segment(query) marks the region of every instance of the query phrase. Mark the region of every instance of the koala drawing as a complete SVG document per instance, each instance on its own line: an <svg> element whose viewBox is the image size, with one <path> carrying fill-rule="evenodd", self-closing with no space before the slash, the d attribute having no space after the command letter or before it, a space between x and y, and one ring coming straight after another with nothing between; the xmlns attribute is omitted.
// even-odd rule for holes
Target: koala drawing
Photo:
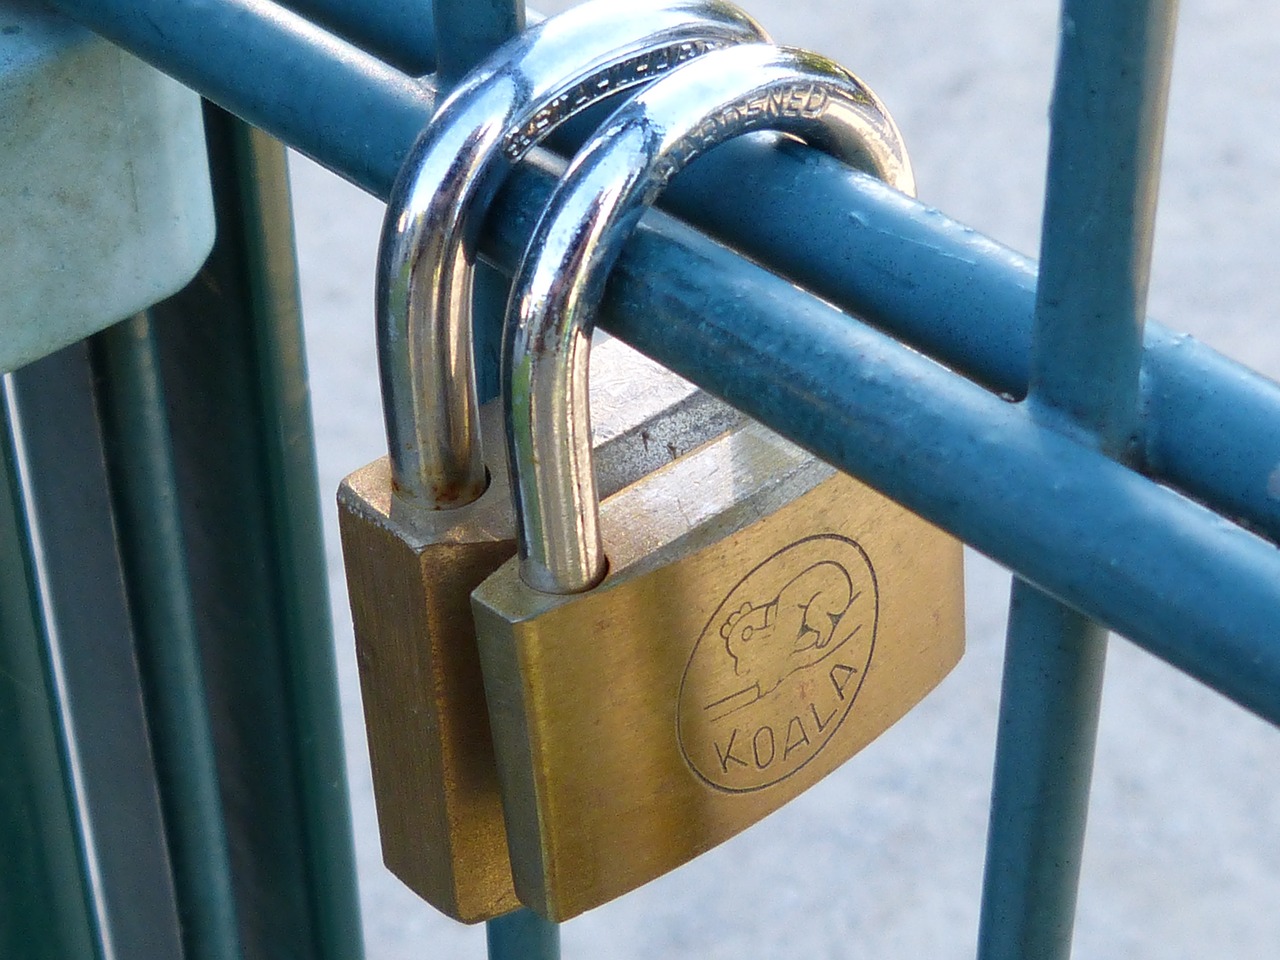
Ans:
<svg viewBox="0 0 1280 960"><path fill-rule="evenodd" d="M755 685L758 699L776 689L787 676L821 660L842 644L847 636L832 644L839 623L855 599L852 580L843 566L831 561L821 561L810 566L786 583L773 598L762 604L743 603L739 609L730 613L720 629L728 654L734 661L736 675Z"/></svg>

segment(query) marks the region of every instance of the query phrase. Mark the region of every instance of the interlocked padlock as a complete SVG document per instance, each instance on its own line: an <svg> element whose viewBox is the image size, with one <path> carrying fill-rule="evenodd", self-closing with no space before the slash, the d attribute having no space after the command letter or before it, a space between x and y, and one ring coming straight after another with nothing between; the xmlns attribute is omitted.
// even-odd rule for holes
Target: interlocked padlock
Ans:
<svg viewBox="0 0 1280 960"><path fill-rule="evenodd" d="M503 347L510 454L521 552L474 591L473 600L517 890L523 903L552 919L565 920L666 872L753 824L831 771L902 716L948 673L963 652L962 556L959 543L891 501L753 424L674 461L597 505L586 396L588 336L607 272L643 209L686 163L725 139L750 130L783 130L859 164L901 189L912 190L912 175L895 125L871 92L839 67L814 55L757 45L712 53L644 89L616 112L574 160L546 210L516 275Z"/></svg>
<svg viewBox="0 0 1280 960"><path fill-rule="evenodd" d="M605 3L589 4L544 22L506 45L462 83L412 150L391 195L380 245L377 303L379 358L390 455L347 477L339 492L340 523L355 632L384 861L413 890L453 918L473 923L516 908L468 597L470 590L515 551L514 521L501 442L481 452L481 436L503 436L499 405L477 414L470 318L475 228L504 170L563 120L615 91L631 87L712 49L761 38L758 25L726 3L661 0L624 11ZM706 414L708 405L686 395L677 404L626 404L604 397L616 417L607 428L620 438L609 447L616 482L623 485L653 466L651 455L635 450L652 436L667 431L672 452L699 444L727 425L730 414L689 415L691 404ZM668 378L628 359L627 369L655 383ZM619 373L603 386L634 391ZM627 349L618 343L610 351L621 359Z"/></svg>

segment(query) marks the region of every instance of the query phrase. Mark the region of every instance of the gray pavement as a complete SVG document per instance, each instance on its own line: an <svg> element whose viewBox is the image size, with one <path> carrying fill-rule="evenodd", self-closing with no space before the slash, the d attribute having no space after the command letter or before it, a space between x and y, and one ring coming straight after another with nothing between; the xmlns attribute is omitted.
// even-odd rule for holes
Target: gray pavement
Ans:
<svg viewBox="0 0 1280 960"><path fill-rule="evenodd" d="M923 705L822 784L746 833L669 876L564 926L567 958L968 957L974 950L1009 575L973 554L968 568L968 653L958 668ZM1109 657L1075 948L1077 958L1274 957L1280 942L1280 801L1280 738L1274 730L1118 639ZM831 54L863 77L891 108L911 149L922 199L1020 251L1036 252L1056 23L1056 4L865 0L857 5L811 0L746 4L778 39ZM1271 319L1275 297L1270 266L1280 248L1275 186L1279 165L1280 17L1271 7L1234 0L1193 0L1182 5L1149 312L1273 377L1280 377L1280 334ZM381 205L304 160L294 158L293 175L322 490L334 492L342 475L383 453L371 320L372 272ZM421 903L381 866L334 511L328 501L325 519L366 935L372 960L483 957L483 930L453 924Z"/></svg>

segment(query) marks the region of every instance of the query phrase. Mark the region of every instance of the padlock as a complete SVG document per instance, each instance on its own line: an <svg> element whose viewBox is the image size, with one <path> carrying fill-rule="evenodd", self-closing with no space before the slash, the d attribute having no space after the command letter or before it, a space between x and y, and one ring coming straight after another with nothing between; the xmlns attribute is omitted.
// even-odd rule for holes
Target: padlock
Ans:
<svg viewBox="0 0 1280 960"><path fill-rule="evenodd" d="M524 903L552 920L566 920L670 870L755 823L827 774L899 719L947 674L963 652L962 554L959 543L883 496L752 423L667 465L597 505L585 390L590 331L607 272L642 210L681 167L719 142L749 130L782 130L863 166L903 190L913 189L909 164L895 125L871 92L839 67L814 55L760 45L715 52L644 89L616 112L574 160L539 223L515 278L504 341L504 389L521 552L478 587L472 595L517 892Z"/></svg>
<svg viewBox="0 0 1280 960"><path fill-rule="evenodd" d="M390 455L345 478L337 497L384 861L414 891L453 918L473 923L516 908L469 603L468 591L514 552L514 521L501 442L481 454L481 435L499 440L503 432L498 404L477 414L472 356L470 310L475 226L505 169L563 120L611 93L635 85L710 50L761 37L759 26L727 3L666 0L626 10L595 2L544 22L509 43L461 83L414 147L392 191L381 238L377 300L379 359ZM666 434L672 452L696 445L728 426L734 415L614 345L608 348L621 370L602 384L602 401L615 415L605 430L614 438L604 452L620 485L649 469L666 448L640 450L652 435ZM637 375L654 387L644 404L625 404L614 397Z"/></svg>

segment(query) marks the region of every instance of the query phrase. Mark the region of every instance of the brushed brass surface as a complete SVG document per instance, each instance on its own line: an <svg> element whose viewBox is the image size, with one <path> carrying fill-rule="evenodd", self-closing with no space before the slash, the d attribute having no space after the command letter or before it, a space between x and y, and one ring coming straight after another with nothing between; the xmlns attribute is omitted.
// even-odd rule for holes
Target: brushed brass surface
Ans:
<svg viewBox="0 0 1280 960"><path fill-rule="evenodd" d="M521 582L516 561L508 562L476 589L472 598L503 792L515 884L521 900L551 919L566 920L667 872L756 822L829 773L899 719L948 673L963 652L962 550L956 541L857 481L835 471L753 423L644 478L601 504L609 576L595 591L569 596L538 593Z"/></svg>
<svg viewBox="0 0 1280 960"><path fill-rule="evenodd" d="M467 597L469 591L515 551L514 540L479 523L475 543L427 542L418 528L395 514L389 460L384 458L347 477L339 492L339 515L383 853L385 865L419 895L451 917L470 924L518 907L512 884L486 708ZM479 501L461 510L476 514L507 493L492 486Z"/></svg>
<svg viewBox="0 0 1280 960"><path fill-rule="evenodd" d="M414 510L392 495L390 467L385 456L345 478L338 493L339 516L383 854L386 866L420 896L456 920L478 923L519 906L513 889L501 804L470 606L469 592L515 552L514 523L498 403L481 410L483 435L497 440L485 450L491 483L479 501L454 510ZM598 411L596 435L602 487L614 491L739 422L742 416L620 342L607 339L596 346L600 375L592 381L592 401Z"/></svg>

